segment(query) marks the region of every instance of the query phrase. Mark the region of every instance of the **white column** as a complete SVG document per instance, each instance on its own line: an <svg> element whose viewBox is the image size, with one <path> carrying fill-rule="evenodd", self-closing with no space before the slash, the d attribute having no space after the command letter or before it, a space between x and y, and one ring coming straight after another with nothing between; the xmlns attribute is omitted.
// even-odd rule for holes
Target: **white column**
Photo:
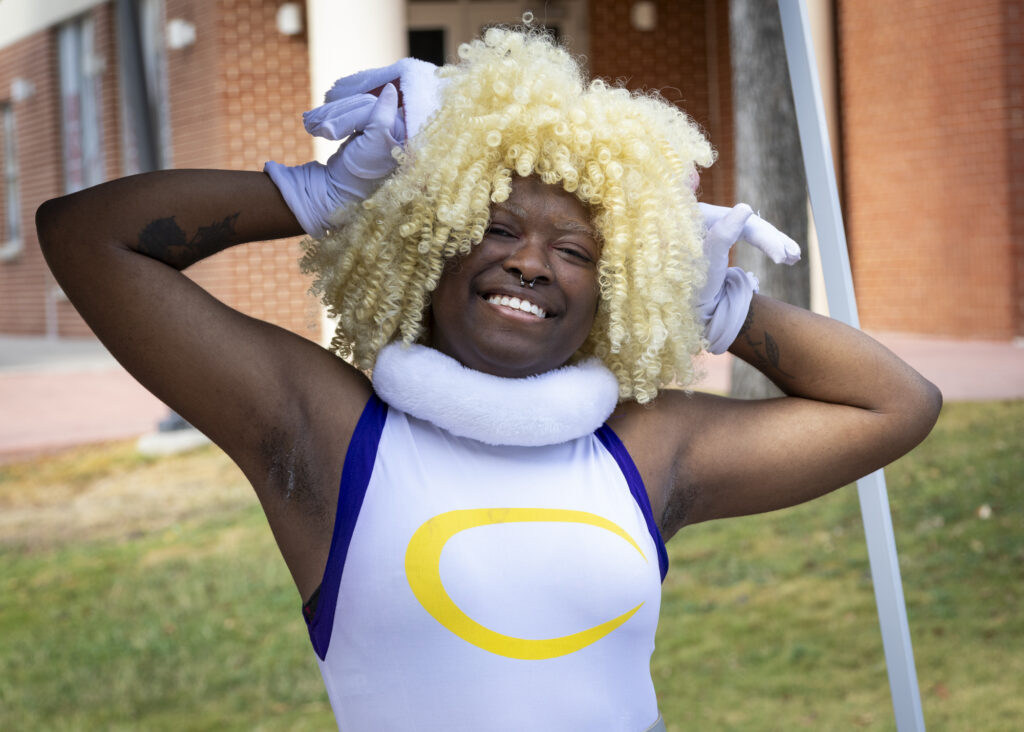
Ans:
<svg viewBox="0 0 1024 732"><path fill-rule="evenodd" d="M306 0L311 88L310 108L322 103L324 94L338 78L365 69L389 65L408 54L406 0ZM314 156L323 163L339 147L337 142L314 137ZM326 346L332 338L336 325L322 308L321 343Z"/></svg>
<svg viewBox="0 0 1024 732"><path fill-rule="evenodd" d="M407 54L407 28L405 0L306 0L306 13L308 29L311 88L311 107L322 103L324 93L329 89L336 79L363 69L389 65ZM317 159L324 161L337 147L337 143L316 139L315 152Z"/></svg>

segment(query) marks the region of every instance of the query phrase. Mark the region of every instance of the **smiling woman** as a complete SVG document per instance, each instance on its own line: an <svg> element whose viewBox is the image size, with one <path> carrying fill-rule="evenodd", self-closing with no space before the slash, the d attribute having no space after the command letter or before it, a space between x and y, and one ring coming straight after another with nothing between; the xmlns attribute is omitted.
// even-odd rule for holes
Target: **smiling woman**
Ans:
<svg viewBox="0 0 1024 732"><path fill-rule="evenodd" d="M351 136L327 162L290 167L268 162L265 173L169 170L106 183L41 205L36 223L47 260L65 292L113 354L148 388L217 443L242 469L259 498L301 598L310 637L338 723L345 730L664 730L650 673L662 582L669 568L664 540L691 523L788 507L830 491L898 457L927 435L941 403L936 389L875 341L838 323L756 295L756 277L728 266L729 249L741 236L779 262L795 262L800 248L741 204L727 210L695 201L696 171L714 160L710 147L687 116L658 98L583 80L578 65L547 38L527 32L492 29L443 70L409 60L341 79L306 120L309 131L335 139ZM372 377L311 342L235 311L212 298L179 271L229 246L299 234L310 234L303 263L339 324L333 345ZM692 376L691 357L702 348L730 352L758 367L787 394L778 400L738 401L662 388L669 379Z"/></svg>
<svg viewBox="0 0 1024 732"><path fill-rule="evenodd" d="M715 159L710 146L688 115L653 94L631 93L598 80L586 84L578 62L544 35L491 28L483 38L460 48L461 63L440 70L444 85L433 101L437 111L403 148L398 169L365 201L354 200L329 216L336 230L310 245L303 267L316 276L315 288L340 321L331 346L363 368L372 368L377 351L396 337L409 344L424 338L425 315L447 262L466 255L488 235L488 244L525 213L525 203L512 200L515 180L532 178L564 193L562 223L565 246L554 248L560 257L586 257L596 271L600 297L594 327L564 358L598 355L619 379L621 397L650 401L663 383L689 384L693 377L692 357L700 350L703 327L692 307L703 274L702 221L691 181ZM535 201L539 190L534 182L528 195Z"/></svg>
<svg viewBox="0 0 1024 732"><path fill-rule="evenodd" d="M524 377L552 370L566 364L590 335L598 303L597 262L601 254L596 234L591 230L587 211L580 201L557 185L545 184L535 176L514 179L508 201L494 205L490 223L481 242L468 254L450 261L431 298L429 335L432 347L479 371L507 377Z"/></svg>

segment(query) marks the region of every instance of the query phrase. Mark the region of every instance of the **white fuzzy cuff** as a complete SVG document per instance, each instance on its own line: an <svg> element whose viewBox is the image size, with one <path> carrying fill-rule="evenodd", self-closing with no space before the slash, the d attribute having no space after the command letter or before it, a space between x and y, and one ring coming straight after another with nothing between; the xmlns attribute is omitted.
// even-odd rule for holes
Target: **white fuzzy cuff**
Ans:
<svg viewBox="0 0 1024 732"><path fill-rule="evenodd" d="M373 373L373 385L378 396L390 405L420 419L428 421L455 435L494 445L536 446L561 443L593 432L610 416L618 401L618 383L612 372L597 359L591 359L542 374L524 378L504 378L469 369L450 357L426 346L391 343L379 353Z"/></svg>

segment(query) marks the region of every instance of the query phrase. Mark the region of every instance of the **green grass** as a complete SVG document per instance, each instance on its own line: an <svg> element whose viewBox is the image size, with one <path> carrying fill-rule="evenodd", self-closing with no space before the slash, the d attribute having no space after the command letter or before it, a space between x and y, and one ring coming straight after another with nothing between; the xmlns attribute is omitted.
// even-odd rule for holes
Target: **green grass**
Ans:
<svg viewBox="0 0 1024 732"><path fill-rule="evenodd" d="M78 452L0 470L0 730L331 729L333 720L298 609L299 598L276 551L265 520L237 470L213 448L177 458L139 460L126 445ZM855 489L848 488L798 509L688 528L673 541L652 670L669 730L895 729ZM1017 728L1024 715L1018 687L1024 674L1024 501L1024 402L949 405L926 443L886 471L926 721L933 730L1005 730Z"/></svg>
<svg viewBox="0 0 1024 732"><path fill-rule="evenodd" d="M653 669L668 729L790 730L895 729L856 489L849 487L819 500L784 512L695 526L681 533L669 546L672 568L667 579ZM885 470L926 723L935 730L1006 730L1019 728L1024 712L1019 686L1024 673L1024 617L1019 610L1024 599L1024 402L947 405L933 434L918 449ZM989 519L978 517L983 505L990 509Z"/></svg>
<svg viewBox="0 0 1024 732"><path fill-rule="evenodd" d="M298 600L271 542L260 510L247 509L228 519L192 520L154 536L88 547L69 547L37 555L3 559L9 571L0 612L0 675L5 679L0 698L0 725L5 729L324 729L332 720L298 612ZM297 726L290 715L311 708L316 711Z"/></svg>
<svg viewBox="0 0 1024 732"><path fill-rule="evenodd" d="M27 539L23 529L15 545L0 544L4 574L0 588L0 730L239 730L330 729L334 723L299 611L300 599L275 548L266 520L241 475L222 454L211 448L184 457L139 461L125 459L126 445L87 452L89 477L83 482L70 467L79 456L46 463L0 467L0 512L11 507L26 513L25 502L46 506L48 489L37 480L40 473L55 481L51 491L77 507L94 492L99 506L82 510L104 538L69 540L40 526L40 536ZM96 511L126 500L111 485L135 485L139 500L125 507L137 520L116 530L92 517ZM190 490L196 473L221 477L204 488L227 496L216 501L198 491L183 507L179 493Z"/></svg>

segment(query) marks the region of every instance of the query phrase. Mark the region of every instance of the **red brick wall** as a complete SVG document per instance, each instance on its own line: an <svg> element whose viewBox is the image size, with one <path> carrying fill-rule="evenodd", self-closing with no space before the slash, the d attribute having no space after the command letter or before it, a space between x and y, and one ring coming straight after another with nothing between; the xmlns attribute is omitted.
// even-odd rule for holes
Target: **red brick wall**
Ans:
<svg viewBox="0 0 1024 732"><path fill-rule="evenodd" d="M847 223L862 323L872 329L1002 339L1024 335L1024 22L1021 0L989 0L892 3L885 0L837 0ZM298 119L309 99L305 36L283 37L275 29L276 0L166 0L167 15L196 23L196 44L167 52L174 167L260 168L266 158L294 164L309 159L313 149ZM658 88L705 126L720 158L702 180L704 198L724 204L732 199L732 126L727 3L657 1L659 25L652 33L631 28L628 1L589 0L591 73L627 82L630 87ZM0 264L0 333L43 333L48 276L36 242L31 220L38 203L62 192L56 36L54 28L0 50L0 95L19 76L35 85L35 96L15 105L25 248L17 260ZM294 266L298 250L294 241L241 247L194 268L189 273L229 304L307 335L317 313ZM95 8L98 47L106 62L101 78L108 178L121 174L119 95L112 3ZM67 303L58 306L61 336L87 332Z"/></svg>
<svg viewBox="0 0 1024 732"><path fill-rule="evenodd" d="M39 204L49 198L64 194L60 90L56 27L35 34L0 51L0 89L9 89L11 80L19 76L31 82L35 89L32 98L14 105L16 121L24 250L16 260L0 264L0 333L38 335L47 333L46 302L56 285L45 265L34 230L34 213ZM95 80L101 100L101 137L103 142L105 171L108 178L119 174L121 167L121 141L116 46L112 5L101 5L90 11L94 22L95 50L101 70ZM90 331L69 302L59 297L56 301L56 334L62 337L90 336Z"/></svg>
<svg viewBox="0 0 1024 732"><path fill-rule="evenodd" d="M181 49L166 49L167 81L171 133L172 167L180 168L224 167L225 163L222 89L219 82L218 65L220 61L221 40L217 24L218 8L215 2L192 2L188 0L165 0L165 16L166 20L179 19L194 24L196 28L196 42Z"/></svg>
<svg viewBox="0 0 1024 732"><path fill-rule="evenodd" d="M59 96L55 39L51 33L42 32L22 40L0 51L0 91L5 102L13 80L20 77L31 83L35 90L30 98L13 104L19 172L23 249L16 259L0 263L0 333L17 334L40 334L45 332L45 297L47 289L53 282L39 249L34 226L34 212L39 203L61 192L62 171L60 161ZM7 238L7 221L2 221L0 237ZM5 217L5 210L0 207L0 217ZM0 192L4 183L0 179Z"/></svg>
<svg viewBox="0 0 1024 732"><path fill-rule="evenodd" d="M888 0L840 0L838 6L840 67L848 234L862 323L870 329L1001 339L1023 334L1020 295L1023 198L1021 194L1021 121L1012 129L1008 82L1012 76L1020 93L1020 2L1007 0L939 0L899 3Z"/></svg>
<svg viewBox="0 0 1024 732"><path fill-rule="evenodd" d="M187 0L166 0L166 16L195 22L197 42L185 49L167 50L169 105L171 118L173 167L205 167L259 170L267 158L293 164L310 160L313 145L301 126L301 112L308 108L310 98L306 36L280 36L275 27L276 0L225 0L197 3ZM0 264L0 333L41 335L46 332L45 297L53 284L38 247L32 218L40 202L63 193L59 81L55 27L0 50L0 90L7 90L15 77L27 78L35 87L34 97L15 105L25 246L17 260ZM312 338L319 338L319 311L306 293L308 281L297 273L298 239L243 247L219 255L189 270L189 274L229 305ZM109 3L91 9L95 24L97 53L104 61L98 81L102 102L102 135L107 179L123 175L120 93L114 5ZM65 300L56 306L59 336L89 336L89 329Z"/></svg>
<svg viewBox="0 0 1024 732"><path fill-rule="evenodd" d="M656 3L658 24L654 31L640 31L633 28L630 21L631 2L616 0L589 0L590 39L590 70L593 75L616 80L621 79L632 89L657 89L670 101L677 103L702 126L718 153L718 162L702 175L702 198L710 202L726 203L731 200L733 188L733 136L728 14L727 2L710 3L700 0L678 1L660 0Z"/></svg>
<svg viewBox="0 0 1024 732"><path fill-rule="evenodd" d="M167 18L182 17L197 23L197 42L193 47L168 52L175 167L215 167L260 170L268 158L293 165L312 159L312 141L302 128L301 113L309 107L308 47L305 36L284 36L276 31L277 0L226 0L198 4L184 0L167 0ZM298 239L245 246L227 251L188 270L193 278L234 308L315 339L319 337L319 315L315 304L306 293L310 282L298 274Z"/></svg>
<svg viewBox="0 0 1024 732"><path fill-rule="evenodd" d="M1010 268L1014 287L1012 296L1016 306L1014 313L1016 337L1024 336L1024 2L1020 0L1004 2L1004 39L1006 51L1005 60L1007 86L1006 95L1008 110L1009 165L1010 169L1011 236L1014 265Z"/></svg>

